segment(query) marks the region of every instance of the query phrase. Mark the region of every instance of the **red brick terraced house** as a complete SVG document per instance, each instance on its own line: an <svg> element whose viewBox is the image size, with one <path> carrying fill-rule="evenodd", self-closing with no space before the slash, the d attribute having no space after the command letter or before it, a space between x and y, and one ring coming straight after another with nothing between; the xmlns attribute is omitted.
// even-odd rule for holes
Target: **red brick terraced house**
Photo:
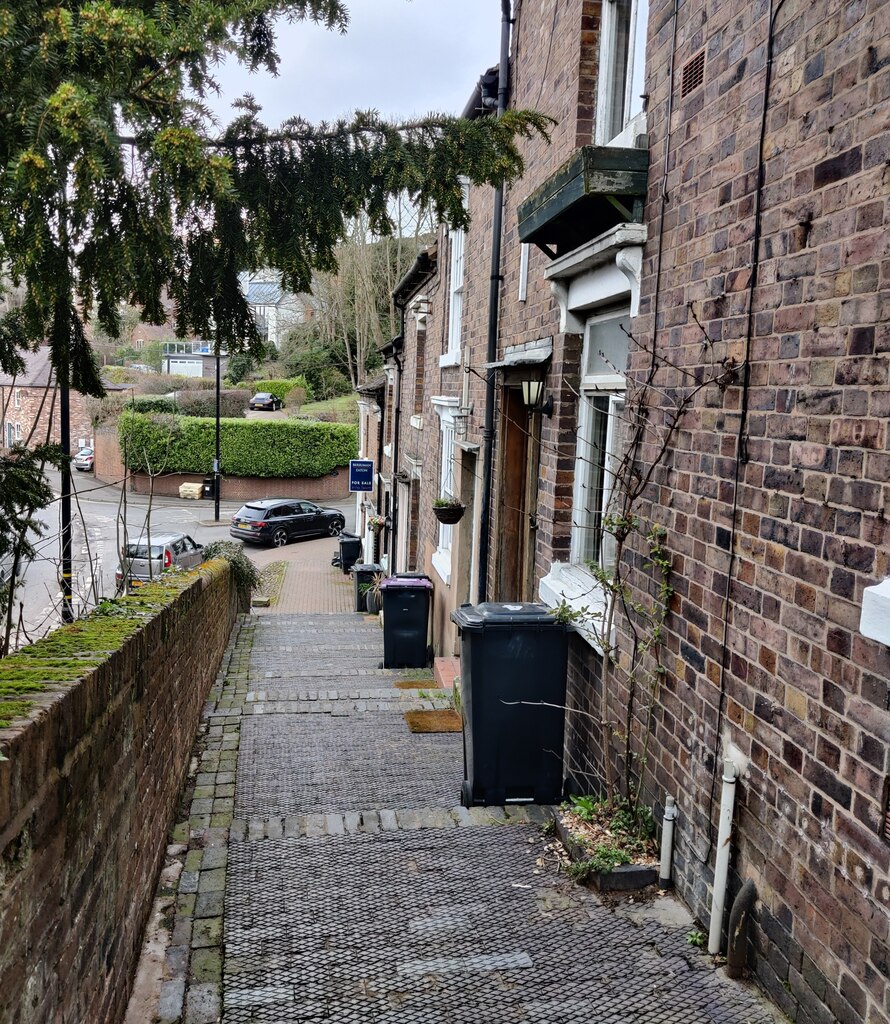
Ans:
<svg viewBox="0 0 890 1024"><path fill-rule="evenodd" d="M459 653L450 611L467 600L536 600L594 613L607 606L597 576L619 556L613 533L603 529L623 457L630 478L647 481L634 514L661 531L671 590L655 653L634 660L642 610L657 606L658 589L642 535L631 532L618 560L629 590L610 635L611 658L590 628L571 633L566 766L573 791L601 792L607 777L627 778L660 819L668 795L677 801L673 882L705 927L711 923L718 848L730 850L725 910L715 915L724 946L729 908L748 879L756 891L747 962L776 1003L798 1024L890 1022L890 594L890 232L890 1L762 0L744 6L719 0L519 0L511 10L509 105L539 109L557 119L551 142L525 142L526 174L500 196L468 187L469 231L440 228L436 245L421 256L396 291L405 327L387 348L387 375L365 397L364 452L381 460L378 488L367 507L388 517L379 543L390 567L426 572L435 584L433 642L437 656ZM493 117L499 87L497 70L484 74L465 114ZM737 777L731 844L717 844L724 775ZM457 496L467 508L459 524L443 527L431 514L438 496ZM488 293L495 276L496 316Z"/></svg>
<svg viewBox="0 0 890 1024"><path fill-rule="evenodd" d="M2 417L2 436L0 446L7 448L17 443L34 444L47 442L60 443L59 397L50 360L50 349L41 345L36 351L21 353L26 364L24 371L17 375L0 374L0 413ZM82 446L92 445L93 427L84 397L73 390L70 394L70 430L72 454Z"/></svg>
<svg viewBox="0 0 890 1024"><path fill-rule="evenodd" d="M797 1022L882 1022L890 1019L890 822L887 814L890 728L890 606L883 581L890 575L890 234L890 3L789 0L742 5L651 0L647 73L650 161L642 287L634 333L646 344L631 350L631 374L644 375L654 354L676 366L652 401L654 420L664 414L667 390L701 378L713 364L739 366L734 385L698 392L647 495L646 517L665 526L675 591L664 640L664 673L645 773L652 794L673 793L682 807L676 870L678 885L697 913L706 915L715 853L715 777L730 757L739 773L730 893L748 878L757 888L757 975L778 1004ZM644 574L637 573L634 598L645 599Z"/></svg>

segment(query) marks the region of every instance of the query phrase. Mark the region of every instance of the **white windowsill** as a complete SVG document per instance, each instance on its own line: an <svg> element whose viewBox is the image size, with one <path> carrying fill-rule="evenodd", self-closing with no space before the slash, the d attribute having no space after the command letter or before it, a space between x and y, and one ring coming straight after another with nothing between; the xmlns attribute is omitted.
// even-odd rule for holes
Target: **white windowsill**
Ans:
<svg viewBox="0 0 890 1024"><path fill-rule="evenodd" d="M418 430L422 430L423 426L423 419L422 415L412 415L410 418L410 423L411 427Z"/></svg>
<svg viewBox="0 0 890 1024"><path fill-rule="evenodd" d="M606 607L605 595L599 587L594 576L582 565L556 562L552 564L550 572L542 578L539 584L539 594L541 601L553 609L564 602L574 611L584 612L585 616L593 621L597 631L601 629ZM573 629L592 647L602 656L603 651L593 629L582 621L573 624ZM612 640L614 644L614 626Z"/></svg>
<svg viewBox="0 0 890 1024"><path fill-rule="evenodd" d="M456 350L445 353L439 357L439 366L442 367L459 366L461 363L461 354L459 350Z"/></svg>
<svg viewBox="0 0 890 1024"><path fill-rule="evenodd" d="M431 559L433 568L442 581L446 585L450 585L451 567L451 548L445 549L437 549L433 554Z"/></svg>

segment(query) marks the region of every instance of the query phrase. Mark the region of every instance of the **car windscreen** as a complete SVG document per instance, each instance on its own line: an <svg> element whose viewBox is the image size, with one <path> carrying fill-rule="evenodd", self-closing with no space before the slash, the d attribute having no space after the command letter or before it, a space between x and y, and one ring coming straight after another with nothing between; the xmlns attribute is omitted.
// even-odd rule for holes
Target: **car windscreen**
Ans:
<svg viewBox="0 0 890 1024"><path fill-rule="evenodd" d="M93 454L93 448L83 448L76 454L85 456Z"/></svg>
<svg viewBox="0 0 890 1024"><path fill-rule="evenodd" d="M236 515L236 519L259 521L263 520L266 514L265 508L246 505L241 508Z"/></svg>
<svg viewBox="0 0 890 1024"><path fill-rule="evenodd" d="M253 397L257 400L267 400L271 398L271 395L268 393L258 393Z"/></svg>
<svg viewBox="0 0 890 1024"><path fill-rule="evenodd" d="M125 557L133 559L138 558L144 559L149 557L149 548L147 544L143 543L131 543L126 545L125 550ZM160 545L151 545L150 552L151 559L160 559L164 548Z"/></svg>

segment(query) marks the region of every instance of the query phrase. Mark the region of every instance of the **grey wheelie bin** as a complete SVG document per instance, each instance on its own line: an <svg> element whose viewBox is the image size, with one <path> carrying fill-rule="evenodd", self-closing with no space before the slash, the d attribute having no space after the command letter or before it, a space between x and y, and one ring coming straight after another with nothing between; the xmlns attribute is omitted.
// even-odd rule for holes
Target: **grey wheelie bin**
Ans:
<svg viewBox="0 0 890 1024"><path fill-rule="evenodd" d="M433 586L428 577L404 574L391 577L381 582L384 637L384 668L425 667L429 664L428 637L429 612Z"/></svg>
<svg viewBox="0 0 890 1024"><path fill-rule="evenodd" d="M564 785L563 754L567 664L567 629L543 604L515 603L466 604L453 612L451 618L458 626L461 643L461 700L464 730L465 780L460 794L463 806L520 803L554 804L562 801Z"/></svg>

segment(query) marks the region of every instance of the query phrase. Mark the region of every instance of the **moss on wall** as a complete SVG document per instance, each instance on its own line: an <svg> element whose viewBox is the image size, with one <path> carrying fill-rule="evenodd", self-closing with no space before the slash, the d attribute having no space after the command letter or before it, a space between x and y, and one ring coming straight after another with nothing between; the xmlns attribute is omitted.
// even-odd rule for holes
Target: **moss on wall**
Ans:
<svg viewBox="0 0 890 1024"><path fill-rule="evenodd" d="M226 563L218 559L188 572L167 572L161 580L141 588L138 594L103 602L85 618L57 629L46 637L12 655L0 660L0 728L9 727L15 720L27 717L35 702L23 698L80 680L139 631L150 618L170 603L195 580L196 575L223 571Z"/></svg>

